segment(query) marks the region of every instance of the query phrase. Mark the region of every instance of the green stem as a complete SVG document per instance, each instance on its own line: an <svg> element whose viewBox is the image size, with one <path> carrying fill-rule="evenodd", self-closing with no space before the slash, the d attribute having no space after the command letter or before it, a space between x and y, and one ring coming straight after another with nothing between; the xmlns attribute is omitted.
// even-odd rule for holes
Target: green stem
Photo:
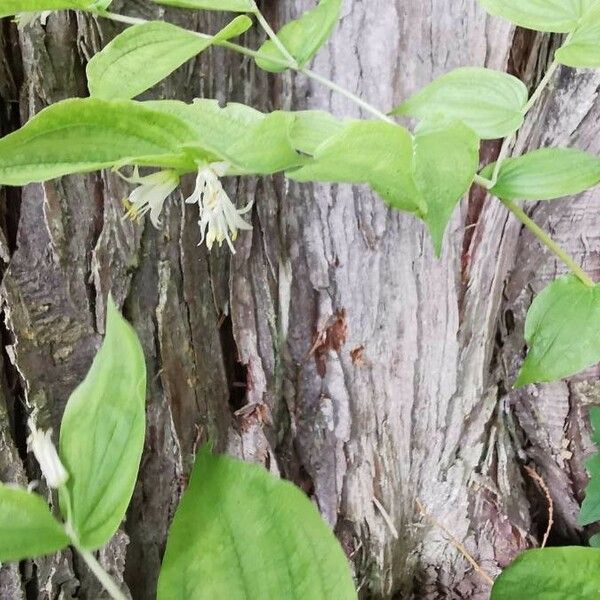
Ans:
<svg viewBox="0 0 600 600"><path fill-rule="evenodd" d="M260 25L283 56L286 58L290 68L298 68L297 62L278 37L265 18L262 14L257 5L256 2L253 2L253 13ZM294 67L290 66L294 64Z"/></svg>
<svg viewBox="0 0 600 600"><path fill-rule="evenodd" d="M123 593L111 577L103 568L90 551L74 546L92 572L105 589L114 600L128 600L127 596Z"/></svg>
<svg viewBox="0 0 600 600"><path fill-rule="evenodd" d="M395 121L378 109L351 92L345 89L326 78L306 68L300 68L294 60L280 59L273 57L269 57L269 61L290 69L301 73L349 99L356 104L379 119L395 125ZM259 53L256 51L241 45L227 41L215 41L215 45L231 50L254 59L259 57ZM140 24L149 22L141 18L131 17L109 12L99 12L98 14L103 17L114 21L132 25ZM196 32L190 32L203 39L211 39L214 37L207 34Z"/></svg>
<svg viewBox="0 0 600 600"><path fill-rule="evenodd" d="M510 200L499 199L521 222L536 238L560 259L571 271L575 275L587 286L593 287L595 284L591 278L574 260L571 256L542 229L528 216L522 208Z"/></svg>

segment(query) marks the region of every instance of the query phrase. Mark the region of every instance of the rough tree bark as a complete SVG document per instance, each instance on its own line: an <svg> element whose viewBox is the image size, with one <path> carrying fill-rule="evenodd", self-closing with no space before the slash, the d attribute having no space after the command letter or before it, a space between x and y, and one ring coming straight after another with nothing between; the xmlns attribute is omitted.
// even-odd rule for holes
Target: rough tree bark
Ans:
<svg viewBox="0 0 600 600"><path fill-rule="evenodd" d="M159 230L121 220L127 187L109 172L0 191L3 327L0 378L0 480L22 483L38 474L25 449L26 415L37 406L46 425L57 429L66 399L87 368L101 338L106 295L111 290L143 340L149 369L148 432L140 478L126 524L100 557L115 576L125 580L134 599L152 598L167 529L199 442L215 439L219 449L263 464L300 484L313 498L338 535L353 564L363 598L486 598L490 588L439 528L422 519L415 505L417 497L493 577L520 549L538 544L548 521L544 495L522 468L535 465L551 490L555 509L554 542L583 539L575 518L585 477L581 459L590 446L585 407L600 401L596 369L567 382L512 391L511 382L523 356L523 317L534 293L563 270L497 202L473 193L455 213L440 261L435 259L423 225L410 217L393 212L364 188L289 184L280 177L232 182L231 192L242 202L255 198L254 231L240 237L233 259L226 249L209 254L198 244L197 214L174 195ZM485 15L475 0L346 0L340 27L313 67L385 110L450 68L474 64L515 72L531 86L541 77L557 39L517 30ZM7 19L0 23L0 134L7 134L49 103L86 92L84 69L87 58L115 35L118 25L64 12L19 33ZM249 61L213 48L160 84L149 96L246 101L260 108L327 108L342 116L358 116L357 107L300 77L264 75ZM571 142L598 154L599 75L563 69L517 139L517 149ZM0 568L0 598L101 598L103 593L72 553ZM531 206L535 217L600 279L598 191L575 199ZM112 10L158 17L204 31L215 31L224 20L223 15L162 11L141 0L115 1ZM275 26L314 5L313 0L268 1L262 7ZM499 146L492 142L483 148L487 159L493 158Z"/></svg>

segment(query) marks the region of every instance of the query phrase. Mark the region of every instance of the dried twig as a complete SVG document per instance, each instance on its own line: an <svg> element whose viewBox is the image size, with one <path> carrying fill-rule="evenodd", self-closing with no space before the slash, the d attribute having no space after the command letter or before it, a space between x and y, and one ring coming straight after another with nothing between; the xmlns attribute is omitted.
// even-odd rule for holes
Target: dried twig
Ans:
<svg viewBox="0 0 600 600"><path fill-rule="evenodd" d="M494 582L493 578L486 572L482 568L468 551L464 545L443 525L432 516L429 514L420 500L416 498L416 503L421 515L429 521L433 525L443 531L450 541L480 575L490 586L493 586Z"/></svg>
<svg viewBox="0 0 600 600"><path fill-rule="evenodd" d="M546 498L548 505L548 523L542 542L541 547L543 548L546 546L553 523L554 507L552 498L550 494L549 489L543 478L539 474L536 470L528 466L524 466L525 469L532 479L536 481L542 490Z"/></svg>

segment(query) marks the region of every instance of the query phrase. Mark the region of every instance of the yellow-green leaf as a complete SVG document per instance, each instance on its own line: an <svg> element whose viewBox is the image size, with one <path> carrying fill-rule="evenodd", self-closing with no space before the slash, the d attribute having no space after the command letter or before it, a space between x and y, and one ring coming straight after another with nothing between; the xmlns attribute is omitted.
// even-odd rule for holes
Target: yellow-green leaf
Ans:
<svg viewBox="0 0 600 600"><path fill-rule="evenodd" d="M64 100L43 110L20 129L0 139L0 185L24 185L28 183L42 181L78 172L88 172L127 162L168 167L177 165L181 160L182 146L198 141L196 131L175 116L154 110L134 101L109 101L93 98Z"/></svg>
<svg viewBox="0 0 600 600"><path fill-rule="evenodd" d="M303 66L312 58L328 39L338 21L343 0L321 0L315 8L304 13L301 17L286 24L282 28L276 35L286 49L296 61L299 66ZM288 60L271 40L267 40L260 48L256 61L259 67L270 72L283 72L287 67L280 62Z"/></svg>
<svg viewBox="0 0 600 600"><path fill-rule="evenodd" d="M570 376L600 361L600 285L588 286L583 283L573 274L558 279L545 288L534 300L527 315L525 327L525 337L529 350L516 382L516 386L557 380Z"/></svg>
<svg viewBox="0 0 600 600"><path fill-rule="evenodd" d="M281 600L293 598L311 600L356 600L357 596L346 557L333 534L312 503L299 488L275 477L260 467L222 456L213 456L205 448L197 458L191 480L178 508L170 531L158 585L158 600Z"/></svg>
<svg viewBox="0 0 600 600"><path fill-rule="evenodd" d="M106 336L86 377L69 398L62 420L59 445L60 457L70 476L66 484L67 494L61 487L60 494L61 513L70 521L82 548L95 549L107 543L120 525L133 493L143 448L145 431L145 394L146 372L144 356L140 343L133 329L125 320L109 297L106 324Z"/></svg>
<svg viewBox="0 0 600 600"><path fill-rule="evenodd" d="M393 114L410 116L421 119L439 116L447 119L464 121L481 139L493 139L507 136L519 128L524 120L524 110L528 97L527 88L520 80L506 73L478 67L466 67L453 70L434 81L393 110Z"/></svg>
<svg viewBox="0 0 600 600"><path fill-rule="evenodd" d="M115 38L100 52L95 55L87 65L87 75L90 95L109 100L121 98L126 99L133 98L162 80L180 66L216 42L240 35L252 25L252 20L241 14L214 37L201 37L190 31L162 21L149 22L130 27Z"/></svg>
<svg viewBox="0 0 600 600"><path fill-rule="evenodd" d="M340 132L327 140L315 150L313 160L301 168L287 173L288 178L301 182L314 181L360 183L368 183L390 206L421 216L425 214L427 209L422 197L415 184L412 172L413 146L411 134L403 127L381 121L349 121Z"/></svg>
<svg viewBox="0 0 600 600"><path fill-rule="evenodd" d="M597 600L600 596L600 548L571 547L559 547L528 550L519 555L500 575L495 581L491 594L491 600Z"/></svg>
<svg viewBox="0 0 600 600"><path fill-rule="evenodd" d="M32 558L56 552L69 545L69 540L62 525L53 517L46 502L38 494L14 487L0 484L0 561L18 561L28 558Z"/></svg>
<svg viewBox="0 0 600 600"><path fill-rule="evenodd" d="M577 25L580 18L595 4L597 0L478 0L490 14L502 17L522 27L540 31L563 33L571 32Z"/></svg>
<svg viewBox="0 0 600 600"><path fill-rule="evenodd" d="M190 9L195 10L211 10L237 12L254 12L254 4L253 0L152 0L153 2L164 5Z"/></svg>
<svg viewBox="0 0 600 600"><path fill-rule="evenodd" d="M521 156L507 159L502 163L496 184L490 189L491 193L502 199L549 200L579 193L600 183L600 158L580 150L568 148L546 148L528 153ZM496 164L487 165L482 173L483 177L491 177Z"/></svg>
<svg viewBox="0 0 600 600"><path fill-rule="evenodd" d="M588 12L584 16L567 43L557 50L555 57L558 62L571 67L580 68L600 68L600 5L597 5Z"/></svg>

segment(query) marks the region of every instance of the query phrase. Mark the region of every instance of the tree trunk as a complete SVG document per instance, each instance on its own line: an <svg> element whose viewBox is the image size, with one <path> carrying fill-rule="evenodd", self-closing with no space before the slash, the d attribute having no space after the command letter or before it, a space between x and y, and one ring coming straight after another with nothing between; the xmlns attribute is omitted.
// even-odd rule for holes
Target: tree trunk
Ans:
<svg viewBox="0 0 600 600"><path fill-rule="evenodd" d="M23 189L1 188L2 342L0 389L0 480L23 483L40 475L26 451L26 417L35 406L43 424L57 430L67 397L83 377L100 342L107 294L111 291L142 339L148 364L148 431L139 480L126 523L100 557L113 574L126 582L134 599L152 599L169 524L199 443L212 439L220 450L263 464L297 483L310 494L336 532L352 562L362 598L488 598L489 584L456 547L459 541L489 575L495 576L521 549L539 544L549 520L545 495L522 467L534 466L548 485L554 503L553 543L582 540L576 517L585 477L582 457L590 448L586 406L600 401L597 369L565 382L513 391L512 381L524 354L523 318L534 294L563 270L497 202L474 191L455 214L439 261L421 222L388 208L364 187L294 184L280 177L238 180L229 191L242 203L254 198L253 231L240 236L233 258L226 248L208 253L199 243L198 214L176 194L164 212L162 229L122 220L127 185L110 172L33 184ZM485 14L475 0L346 0L340 25L313 69L386 110L440 74L458 66L477 65L511 71L533 86L546 69L557 39L518 30ZM86 96L85 61L120 29L113 23L63 11L21 32L6 19L0 25L0 134L7 134L48 104L70 96ZM340 116L361 116L352 103L297 75L265 75L250 61L215 47L180 69L147 97L243 101L265 110L325 108ZM563 69L517 138L516 150L569 143L599 153L600 74ZM100 598L101 590L75 556L67 551L56 557L1 566L0 598ZM533 217L600 279L598 237L600 214L591 191L573 200L531 205ZM216 31L225 20L224 15L159 9L146 2L114 0L112 11L166 19L202 31ZM264 1L262 8L275 27L314 5L314 0ZM419 513L417 499L456 539ZM499 144L484 144L485 160L493 159ZM260 38L252 32L244 42L255 46Z"/></svg>

